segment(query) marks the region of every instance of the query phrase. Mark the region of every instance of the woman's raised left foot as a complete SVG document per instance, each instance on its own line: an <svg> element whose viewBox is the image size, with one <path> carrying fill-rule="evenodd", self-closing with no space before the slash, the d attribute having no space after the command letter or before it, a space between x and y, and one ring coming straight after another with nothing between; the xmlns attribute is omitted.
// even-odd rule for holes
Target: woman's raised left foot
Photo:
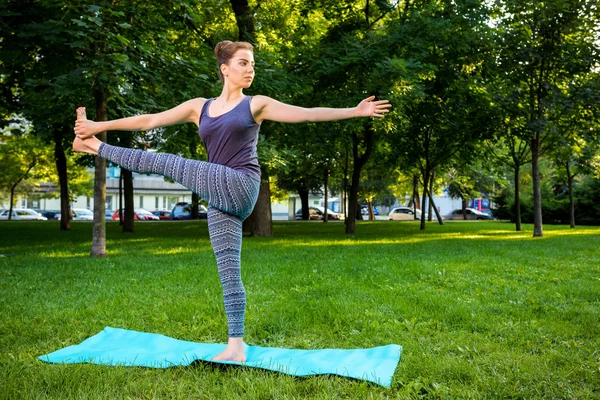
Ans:
<svg viewBox="0 0 600 400"><path fill-rule="evenodd" d="M78 152L82 152L90 154L97 155L99 147L102 142L94 137L83 140L76 136L74 140L72 146L74 151Z"/></svg>

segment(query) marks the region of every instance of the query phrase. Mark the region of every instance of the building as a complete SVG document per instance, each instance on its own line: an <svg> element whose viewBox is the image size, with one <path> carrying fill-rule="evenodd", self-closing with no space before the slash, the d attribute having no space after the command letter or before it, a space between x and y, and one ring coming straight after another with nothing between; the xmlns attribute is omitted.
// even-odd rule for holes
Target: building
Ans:
<svg viewBox="0 0 600 400"><path fill-rule="evenodd" d="M177 202L191 202L193 193L178 183L165 181L162 176L133 173L134 201L134 207L144 208L150 210L171 210ZM17 197L16 207L25 208L32 208L42 210L60 210L60 199L58 195L58 187L53 184L41 184L37 192L25 199L21 196ZM116 210L121 207L119 200L119 187L120 167L108 167L107 171L106 186L106 202L105 206L107 210ZM81 208L94 209L94 197L84 196L78 196L71 204L71 208ZM43 198L53 192L57 194L55 198ZM8 201L2 205L3 209L9 208ZM90 168L89 172L93 175L94 171Z"/></svg>

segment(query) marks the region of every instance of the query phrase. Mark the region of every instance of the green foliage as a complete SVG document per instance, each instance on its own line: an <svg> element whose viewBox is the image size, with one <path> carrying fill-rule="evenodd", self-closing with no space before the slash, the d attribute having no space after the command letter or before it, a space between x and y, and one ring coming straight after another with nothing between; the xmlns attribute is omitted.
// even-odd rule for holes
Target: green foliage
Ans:
<svg viewBox="0 0 600 400"><path fill-rule="evenodd" d="M31 134L31 126L22 120L8 125L0 134L0 171L2 171L2 178L0 182L0 200L7 203L11 198L11 194L27 196L38 188L40 181L45 182L52 180L53 175L53 165L52 148L46 145L38 138Z"/></svg>
<svg viewBox="0 0 600 400"><path fill-rule="evenodd" d="M389 37L397 49L395 62L389 65L404 75L408 91L400 91L393 97L398 110L397 124L400 128L393 141L401 164L407 172L416 166L422 174L457 159L467 162L474 156L477 143L490 135L493 116L489 107L491 99L484 85L483 77L486 72L489 56L487 52L490 42L485 4L477 2L436 3L432 2L419 9L410 10L405 17L394 21L389 27ZM474 53L473 48L481 49Z"/></svg>
<svg viewBox="0 0 600 400"><path fill-rule="evenodd" d="M600 225L600 180L591 177L587 177L575 183L575 222L579 225ZM569 224L569 201L568 194L565 189L557 191L552 190L550 182L546 181L542 186L542 193L544 200L542 207L544 223L553 224ZM516 211L514 201L514 189L507 187L498 191L493 198L495 207L493 214L495 218L515 222ZM533 223L533 199L530 190L521 191L521 215L523 223Z"/></svg>
<svg viewBox="0 0 600 400"><path fill-rule="evenodd" d="M53 147L44 142L40 137L33 135L33 127L21 118L12 118L13 122L8 124L0 134L0 169L3 173L0 182L0 201L5 202L9 201L11 189L16 185L14 194L32 198L57 197L60 192L36 193L41 183L51 183L58 185L58 176L56 172ZM71 202L78 195L90 195L92 191L92 178L87 171L87 167L80 162L82 157L69 151L67 155L67 163L69 171L69 193Z"/></svg>

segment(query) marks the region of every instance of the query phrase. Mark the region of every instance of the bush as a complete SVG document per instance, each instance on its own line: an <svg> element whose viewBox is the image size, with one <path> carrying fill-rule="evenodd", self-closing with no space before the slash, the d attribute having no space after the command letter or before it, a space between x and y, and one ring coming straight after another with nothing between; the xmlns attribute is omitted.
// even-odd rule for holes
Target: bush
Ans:
<svg viewBox="0 0 600 400"><path fill-rule="evenodd" d="M574 192L576 225L600 225L600 180L589 177L585 177L575 185ZM569 202L568 193L564 192L554 193L548 184L542 184L542 216L544 224L569 224L570 220L569 211ZM493 216L498 219L506 219L516 223L516 207L514 201L514 188L510 187L501 189L493 198L494 203ZM533 202L532 193L521 193L521 223L533 223Z"/></svg>

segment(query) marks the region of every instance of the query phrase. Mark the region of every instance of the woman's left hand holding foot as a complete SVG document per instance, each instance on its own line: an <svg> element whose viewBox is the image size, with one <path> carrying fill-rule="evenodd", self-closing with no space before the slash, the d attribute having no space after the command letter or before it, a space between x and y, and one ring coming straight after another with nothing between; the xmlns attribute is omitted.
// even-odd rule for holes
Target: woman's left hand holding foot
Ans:
<svg viewBox="0 0 600 400"><path fill-rule="evenodd" d="M76 136L81 139L86 139L92 137L99 132L98 127L98 123L88 120L86 116L86 112L84 107L77 108L77 119L75 125L74 131Z"/></svg>

